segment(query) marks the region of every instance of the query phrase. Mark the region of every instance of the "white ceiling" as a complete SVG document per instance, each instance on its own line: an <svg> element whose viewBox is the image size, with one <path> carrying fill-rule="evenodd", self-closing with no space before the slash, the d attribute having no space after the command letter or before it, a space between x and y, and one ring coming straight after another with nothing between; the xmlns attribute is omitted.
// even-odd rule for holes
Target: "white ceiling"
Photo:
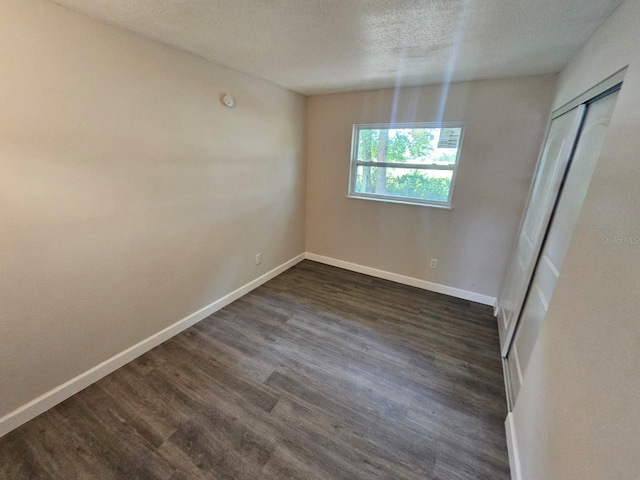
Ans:
<svg viewBox="0 0 640 480"><path fill-rule="evenodd" d="M440 83L449 79L456 81L551 73L559 71L623 0L54 0L59 4L118 25L145 36L180 48L254 76L261 77L303 94L312 94L414 84Z"/></svg>

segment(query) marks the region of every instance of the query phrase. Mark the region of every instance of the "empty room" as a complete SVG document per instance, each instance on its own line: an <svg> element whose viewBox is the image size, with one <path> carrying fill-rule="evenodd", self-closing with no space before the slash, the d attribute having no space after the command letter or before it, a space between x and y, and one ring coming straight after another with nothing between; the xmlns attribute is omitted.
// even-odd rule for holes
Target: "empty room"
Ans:
<svg viewBox="0 0 640 480"><path fill-rule="evenodd" d="M457 480L640 480L640 1L636 0L278 0L0 0L0 479Z"/></svg>

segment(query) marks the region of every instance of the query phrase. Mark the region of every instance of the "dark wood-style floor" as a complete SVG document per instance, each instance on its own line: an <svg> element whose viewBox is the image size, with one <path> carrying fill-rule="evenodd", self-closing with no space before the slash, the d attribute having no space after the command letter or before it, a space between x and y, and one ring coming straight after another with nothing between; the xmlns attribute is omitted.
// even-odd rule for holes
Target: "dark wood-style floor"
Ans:
<svg viewBox="0 0 640 480"><path fill-rule="evenodd" d="M506 411L497 329L489 307L310 262L306 260L256 290L30 422L0 439L0 479L320 479L509 479L509 470L503 423Z"/></svg>

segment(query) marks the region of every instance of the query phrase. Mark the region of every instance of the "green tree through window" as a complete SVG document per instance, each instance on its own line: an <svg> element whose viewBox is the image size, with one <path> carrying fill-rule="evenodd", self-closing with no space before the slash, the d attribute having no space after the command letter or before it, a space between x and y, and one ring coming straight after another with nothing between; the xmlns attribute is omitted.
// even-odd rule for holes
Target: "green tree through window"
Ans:
<svg viewBox="0 0 640 480"><path fill-rule="evenodd" d="M426 124L415 124L398 126L377 126L358 125L354 126L354 144L350 188L350 196L355 197L415 203L440 206L450 206L452 189L460 147L463 128L462 124L437 126Z"/></svg>

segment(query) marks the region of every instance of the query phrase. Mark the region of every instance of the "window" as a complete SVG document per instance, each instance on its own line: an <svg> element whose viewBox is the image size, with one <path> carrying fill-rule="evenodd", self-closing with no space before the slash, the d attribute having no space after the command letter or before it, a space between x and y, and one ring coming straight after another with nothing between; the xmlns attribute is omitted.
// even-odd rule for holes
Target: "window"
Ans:
<svg viewBox="0 0 640 480"><path fill-rule="evenodd" d="M450 208L456 170L461 147L464 125L460 123L434 124L422 123L410 124L354 125L353 129L349 197L354 198Z"/></svg>

